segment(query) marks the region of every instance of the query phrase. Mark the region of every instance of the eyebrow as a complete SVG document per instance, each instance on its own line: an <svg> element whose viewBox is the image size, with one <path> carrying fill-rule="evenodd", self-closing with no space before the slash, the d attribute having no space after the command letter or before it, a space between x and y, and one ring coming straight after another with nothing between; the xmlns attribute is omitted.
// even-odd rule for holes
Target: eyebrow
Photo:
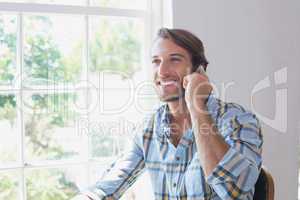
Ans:
<svg viewBox="0 0 300 200"><path fill-rule="evenodd" d="M177 53L171 53L170 56L176 56L181 57L186 59L186 58L183 54ZM153 56L152 57L152 58L156 58L160 56L155 55Z"/></svg>
<svg viewBox="0 0 300 200"><path fill-rule="evenodd" d="M169 55L172 56L176 56L184 58L187 58L185 56L179 53L173 53Z"/></svg>

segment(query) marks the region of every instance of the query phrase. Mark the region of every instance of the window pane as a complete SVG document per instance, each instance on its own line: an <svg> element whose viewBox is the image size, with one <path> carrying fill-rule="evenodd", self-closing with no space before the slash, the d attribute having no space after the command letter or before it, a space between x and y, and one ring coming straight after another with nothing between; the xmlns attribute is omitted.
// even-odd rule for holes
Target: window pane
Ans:
<svg viewBox="0 0 300 200"><path fill-rule="evenodd" d="M19 193L18 186L19 173L15 171L11 170L7 171L0 171L0 199L7 200L15 200L19 199L20 195Z"/></svg>
<svg viewBox="0 0 300 200"><path fill-rule="evenodd" d="M90 122L89 131L91 150L91 158L100 158L101 160L104 158L115 157L119 155L125 151L128 147L130 137L125 129L133 130L133 124L125 124L129 122L119 116L115 115L109 116L111 117L96 114L92 117L90 117Z"/></svg>
<svg viewBox="0 0 300 200"><path fill-rule="evenodd" d="M29 84L33 85L66 83L75 82L81 79L80 75L82 74L83 49L84 27L84 18L79 16L61 15L54 16L54 15L28 15L24 17L24 38L25 42L24 57L24 69L26 77L24 80L25 84Z"/></svg>
<svg viewBox="0 0 300 200"><path fill-rule="evenodd" d="M100 97L98 107L89 113L89 132L91 148L91 157L96 158L110 157L114 157L119 155L128 149L128 145L133 137L135 125L144 117L142 113L137 112L134 106L134 99L129 99L134 95L127 89L107 88L103 89L103 88L99 91Z"/></svg>
<svg viewBox="0 0 300 200"><path fill-rule="evenodd" d="M108 168L112 165L114 160L112 159L107 159L102 162L98 162L92 163L89 165L89 169L90 185L101 179Z"/></svg>
<svg viewBox="0 0 300 200"><path fill-rule="evenodd" d="M17 20L16 16L12 15L2 14L0 12L0 85L11 85L13 82L16 75L16 48L17 24Z"/></svg>
<svg viewBox="0 0 300 200"><path fill-rule="evenodd" d="M42 94L28 93L24 94L24 109L26 149L25 150L26 160L49 160L70 159L74 159L82 156L83 140L83 135L77 134L76 125L77 120L80 120L83 115L76 109L85 107L84 92L80 93Z"/></svg>
<svg viewBox="0 0 300 200"><path fill-rule="evenodd" d="M66 200L70 199L76 195L86 184L86 176L84 172L84 168L76 166L68 166L68 167L60 169L53 168L49 169L33 169L25 171L26 181L26 186L27 200Z"/></svg>
<svg viewBox="0 0 300 200"><path fill-rule="evenodd" d="M109 122L106 120L106 125L105 129L108 131L106 133L105 130L100 130L96 131L93 126L91 131L90 129L90 135L91 153L93 158L100 158L101 160L106 157L115 157L123 153L127 148L128 150L128 143L130 142L128 136L123 133L123 135L117 132L117 128L115 123L113 122ZM101 121L104 122L104 120ZM111 131L108 130L111 129Z"/></svg>
<svg viewBox="0 0 300 200"><path fill-rule="evenodd" d="M135 99L134 104L137 111L137 112L142 113L145 115L153 113L161 104L156 93L154 82L150 80L145 80L138 83L135 92Z"/></svg>
<svg viewBox="0 0 300 200"><path fill-rule="evenodd" d="M123 76L123 78L128 77L132 77L133 74L141 69L141 60L143 48L142 44L143 42L143 33L144 31L143 24L140 20L124 18L114 17L91 17L90 32L89 50L90 50L89 58L90 68L89 75L91 79L93 79L93 75L98 74L94 72L99 72L104 70L108 70L116 72Z"/></svg>
<svg viewBox="0 0 300 200"><path fill-rule="evenodd" d="M4 2L21 3L33 3L50 4L55 4L72 5L86 5L86 0L0 0L0 2Z"/></svg>
<svg viewBox="0 0 300 200"><path fill-rule="evenodd" d="M115 138L109 135L105 135L102 131L97 133L93 131L92 130L91 140L92 156L93 157L106 157L115 156L118 148L116 146L116 142Z"/></svg>
<svg viewBox="0 0 300 200"><path fill-rule="evenodd" d="M18 133L19 129L18 129L16 101L16 96L14 95L0 95L0 139L1 137L0 144L0 166L3 165L18 161L17 160L18 154L17 142L18 138Z"/></svg>
<svg viewBox="0 0 300 200"><path fill-rule="evenodd" d="M100 131L96 132L92 127L90 140L91 146L91 154L92 158L103 160L103 158L115 158L123 153L127 150L128 150L130 142L131 142L131 136L127 135L129 133L121 133L117 132L117 128L115 127L114 122L108 122L105 119L106 123L106 131L108 128L108 132L102 131ZM110 128L113 131L109 131Z"/></svg>
<svg viewBox="0 0 300 200"><path fill-rule="evenodd" d="M147 114L136 107L138 100L136 89L143 77L135 75L131 78L124 79L121 75L109 73L98 73L97 81L92 80L99 83L97 87L98 99L97 107L93 111L89 113L89 132L91 147L91 156L94 158L99 158L112 156L116 156L124 152L128 148L126 148L133 136L135 127L145 116ZM147 99L143 101L147 103Z"/></svg>
<svg viewBox="0 0 300 200"><path fill-rule="evenodd" d="M147 0L91 0L91 5L101 6L110 7L118 8L129 9L146 9L147 7Z"/></svg>

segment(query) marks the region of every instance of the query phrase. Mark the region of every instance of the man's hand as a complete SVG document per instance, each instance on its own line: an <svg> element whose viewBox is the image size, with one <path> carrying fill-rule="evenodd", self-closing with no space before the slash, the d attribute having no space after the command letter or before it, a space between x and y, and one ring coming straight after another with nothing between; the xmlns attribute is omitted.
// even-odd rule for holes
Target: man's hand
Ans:
<svg viewBox="0 0 300 200"><path fill-rule="evenodd" d="M185 99L186 103L191 115L196 115L202 112L202 113L206 110L206 106L205 103L208 97L212 90L212 85L211 85L207 76L204 71L199 68L197 71L184 77L183 82L183 87L185 90Z"/></svg>
<svg viewBox="0 0 300 200"><path fill-rule="evenodd" d="M92 200L92 199L85 195L78 195L73 198L70 200Z"/></svg>

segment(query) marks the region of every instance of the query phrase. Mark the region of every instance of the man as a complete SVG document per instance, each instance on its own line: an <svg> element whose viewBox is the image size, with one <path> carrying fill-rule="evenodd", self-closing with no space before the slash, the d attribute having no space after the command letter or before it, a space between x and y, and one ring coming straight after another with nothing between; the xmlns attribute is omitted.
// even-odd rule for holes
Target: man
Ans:
<svg viewBox="0 0 300 200"><path fill-rule="evenodd" d="M259 123L255 115L245 110L239 105L231 103L225 103L215 98L212 92L212 87L205 72L208 63L205 57L202 42L195 36L187 31L179 29L169 29L163 28L159 31L152 48L152 63L154 74L154 81L160 101L165 102L146 122L142 130L138 132L134 138L132 147L124 157L116 162L112 168L92 187L77 198L82 199L118 199L137 178L144 168L149 171L156 199L184 199L193 200L210 199L214 200L243 199L253 199L254 186L260 171L261 161L262 136Z"/></svg>

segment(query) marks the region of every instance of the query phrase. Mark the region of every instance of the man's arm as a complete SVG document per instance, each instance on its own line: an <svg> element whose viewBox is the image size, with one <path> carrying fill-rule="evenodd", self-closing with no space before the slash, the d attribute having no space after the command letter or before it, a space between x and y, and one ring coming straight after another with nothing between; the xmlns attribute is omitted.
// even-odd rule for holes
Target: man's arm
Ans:
<svg viewBox="0 0 300 200"><path fill-rule="evenodd" d="M185 101L189 110L190 115L193 128L195 135L196 143L198 151L199 158L201 162L202 167L206 176L208 176L213 170L226 153L230 147L229 146L218 132L216 125L209 113L206 103L210 94L212 91L212 87L204 70L200 65L197 71L184 77L183 86L186 90L185 97Z"/></svg>
<svg viewBox="0 0 300 200"><path fill-rule="evenodd" d="M248 112L238 113L228 111L228 114L225 114L224 120L219 130L209 114L198 116L194 123L195 137L200 161L204 171L208 184L212 186L220 198L225 199L243 199L252 198L254 186L258 177L261 165L261 157L262 137L260 131L260 126L258 121L253 114Z"/></svg>
<svg viewBox="0 0 300 200"><path fill-rule="evenodd" d="M207 107L203 105L202 111L204 111L192 116L192 124L194 132L199 158L202 167L206 177L211 174L221 160L229 149L230 147L225 141L223 137L219 133L216 125L214 121L208 112Z"/></svg>
<svg viewBox="0 0 300 200"><path fill-rule="evenodd" d="M191 116L192 125L194 130L195 137L199 159L207 180L207 183L211 186L221 199L227 200L232 199L252 199L255 184L259 174L261 165L261 160L262 136L259 122L253 114L245 111L238 106L234 106L233 104L220 106L218 113L220 124L216 124L208 111L206 103L211 92L212 88L206 75L202 73L192 73L184 78L183 86L186 90L185 100Z"/></svg>
<svg viewBox="0 0 300 200"><path fill-rule="evenodd" d="M143 152L138 142L138 136L135 137L132 144L130 150L126 153L120 159L116 161L113 165L96 184L85 191L83 191L81 195L76 196L73 200L110 200L119 199L122 195L133 183L141 173L145 165L144 162Z"/></svg>

